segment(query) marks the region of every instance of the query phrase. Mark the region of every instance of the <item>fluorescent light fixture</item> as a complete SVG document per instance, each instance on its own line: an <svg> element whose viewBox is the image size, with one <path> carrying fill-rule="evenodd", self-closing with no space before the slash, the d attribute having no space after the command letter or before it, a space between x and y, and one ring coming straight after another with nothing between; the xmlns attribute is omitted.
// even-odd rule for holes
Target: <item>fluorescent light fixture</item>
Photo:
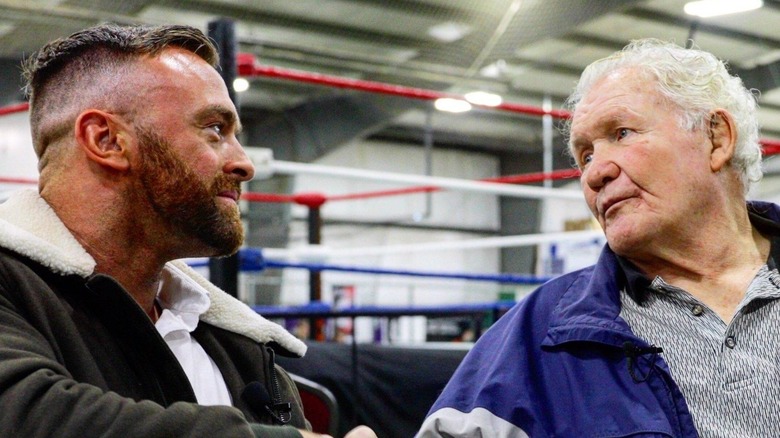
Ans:
<svg viewBox="0 0 780 438"><path fill-rule="evenodd" d="M757 9L763 6L763 0L702 0L698 1L693 1L685 4L684 10L687 14L705 18L743 12Z"/></svg>
<svg viewBox="0 0 780 438"><path fill-rule="evenodd" d="M484 67L479 71L482 76L493 78L498 78L505 73L507 68L507 64L505 60L501 59Z"/></svg>
<svg viewBox="0 0 780 438"><path fill-rule="evenodd" d="M461 39L471 31L470 26L460 23L448 21L430 27L427 32L430 36L441 42L450 43Z"/></svg>
<svg viewBox="0 0 780 438"><path fill-rule="evenodd" d="M250 85L249 81L246 79L241 77L237 77L233 82L233 90L239 93L247 91L249 89Z"/></svg>
<svg viewBox="0 0 780 438"><path fill-rule="evenodd" d="M449 98L440 98L435 101L434 105L437 110L446 112L459 113L470 111L472 107L467 101L459 99Z"/></svg>
<svg viewBox="0 0 780 438"><path fill-rule="evenodd" d="M464 95L467 101L473 104L478 105L493 107L499 106L503 101L502 97L499 95L482 91L473 91L475 92L470 92Z"/></svg>

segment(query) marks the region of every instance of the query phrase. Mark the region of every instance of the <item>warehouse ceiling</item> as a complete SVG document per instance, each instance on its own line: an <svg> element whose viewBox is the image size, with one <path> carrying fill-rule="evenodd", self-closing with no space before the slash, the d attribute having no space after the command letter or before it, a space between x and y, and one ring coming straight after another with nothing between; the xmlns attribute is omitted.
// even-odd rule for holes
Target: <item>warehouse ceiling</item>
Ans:
<svg viewBox="0 0 780 438"><path fill-rule="evenodd" d="M505 101L540 108L547 98L553 109L559 108L584 66L623 47L631 39L650 36L685 44L688 40L728 61L733 72L740 74L747 85L760 91L762 138L780 139L780 2L765 0L762 9L723 17L700 19L683 13L684 0L188 0L21 0L0 0L0 58L6 59L0 67L13 66L49 40L101 22L162 24L166 23L189 24L206 30L209 22L221 18L234 19L240 52L255 55L257 65L457 94L481 90L501 95ZM280 140L281 125L304 125L309 132L329 132L328 136L314 135L304 138L285 158L309 160L355 137L391 138L399 141L422 142L428 132L436 145L498 152L541 153L544 134L541 117L483 108L456 115L433 110L430 101L405 99L257 75L250 78L250 89L239 94L242 116L257 122L265 130L253 137L255 144L265 131L269 142ZM5 82L3 104L22 98L12 73L1 77ZM559 134L553 139L557 148L563 144Z"/></svg>

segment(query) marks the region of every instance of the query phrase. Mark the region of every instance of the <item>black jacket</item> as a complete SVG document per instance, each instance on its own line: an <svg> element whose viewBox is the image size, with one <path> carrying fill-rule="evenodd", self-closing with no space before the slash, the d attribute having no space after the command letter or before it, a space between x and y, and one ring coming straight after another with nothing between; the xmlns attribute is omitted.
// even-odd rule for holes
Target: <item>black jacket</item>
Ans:
<svg viewBox="0 0 780 438"><path fill-rule="evenodd" d="M197 405L191 386L180 365L148 317L125 290L109 276L91 273L95 262L77 243L46 203L34 192L23 192L0 205L0 437L205 437L300 436L289 427L251 427L249 423L278 424L264 406L270 397L276 402L291 403L290 426L306 428L299 396L289 376L274 363L274 354L303 355L306 347L276 324L266 321L249 308L218 289L183 264L175 262L166 268L193 279L208 291L212 305L202 317L194 336L221 370L235 407Z"/></svg>

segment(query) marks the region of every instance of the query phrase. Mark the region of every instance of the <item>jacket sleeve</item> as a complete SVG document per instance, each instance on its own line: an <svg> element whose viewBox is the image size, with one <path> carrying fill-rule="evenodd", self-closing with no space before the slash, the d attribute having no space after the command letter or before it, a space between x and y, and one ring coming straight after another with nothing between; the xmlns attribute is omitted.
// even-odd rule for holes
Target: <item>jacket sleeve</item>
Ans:
<svg viewBox="0 0 780 438"><path fill-rule="evenodd" d="M526 385L527 379L524 368L526 359L521 351L517 317L519 308L525 304L521 303L502 317L480 338L461 363L434 404L416 436L417 438L454 437L476 438L497 437L526 438L533 431L528 428L533 422L534 407Z"/></svg>
<svg viewBox="0 0 780 438"><path fill-rule="evenodd" d="M524 410L523 416L530 412L519 405L513 406L515 400L522 397L523 388L510 380L503 380L506 374L500 375L489 366L490 361L479 351L472 350L459 367L432 408L415 438L481 438L494 437L527 438L529 433L518 425L513 415ZM493 356L493 361L504 360Z"/></svg>
<svg viewBox="0 0 780 438"><path fill-rule="evenodd" d="M483 438L492 437L525 438L530 437L522 429L497 416L484 408L475 408L468 412L462 412L454 408L445 407L432 412L426 419L416 437L421 438Z"/></svg>
<svg viewBox="0 0 780 438"><path fill-rule="evenodd" d="M9 298L6 287L24 279L16 277L12 283L0 276L0 407L0 436L35 438L55 437L62 438L91 437L141 438L170 437L218 437L240 438L301 436L294 429L285 427L257 427L250 425L238 409L225 406L201 406L194 403L178 402L165 407L151 401L136 401L105 390L93 384L76 381L51 345L46 333L33 326L26 318L25 313L31 311L27 306L23 312Z"/></svg>
<svg viewBox="0 0 780 438"><path fill-rule="evenodd" d="M255 438L302 438L301 433L293 427L289 426L273 426L258 424L253 424L251 425Z"/></svg>

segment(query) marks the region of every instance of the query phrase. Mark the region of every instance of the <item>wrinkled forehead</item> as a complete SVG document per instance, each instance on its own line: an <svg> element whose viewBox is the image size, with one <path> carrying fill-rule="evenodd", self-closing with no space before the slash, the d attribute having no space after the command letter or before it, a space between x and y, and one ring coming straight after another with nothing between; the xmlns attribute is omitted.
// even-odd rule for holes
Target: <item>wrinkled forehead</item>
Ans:
<svg viewBox="0 0 780 438"><path fill-rule="evenodd" d="M676 113L680 109L667 96L662 93L658 85L658 81L652 75L640 74L635 70L624 69L607 74L596 80L588 90L582 95L580 100L573 109L571 117L568 123L568 142L571 150L579 140L587 142L589 137L616 124L636 123L640 120L645 120L653 115Z"/></svg>
<svg viewBox="0 0 780 438"><path fill-rule="evenodd" d="M627 71L615 71L599 78L585 91L573 109L571 123L573 130L585 120L592 118L594 113L601 112L604 108L629 105L638 98L651 92L647 83L636 78Z"/></svg>
<svg viewBox="0 0 780 438"><path fill-rule="evenodd" d="M580 85L579 98L574 107L575 111L584 101L592 101L595 96L606 94L616 89L645 94L658 93L659 89L659 84L657 76L651 71L641 66L626 66L603 72L602 74L588 78L587 82Z"/></svg>

